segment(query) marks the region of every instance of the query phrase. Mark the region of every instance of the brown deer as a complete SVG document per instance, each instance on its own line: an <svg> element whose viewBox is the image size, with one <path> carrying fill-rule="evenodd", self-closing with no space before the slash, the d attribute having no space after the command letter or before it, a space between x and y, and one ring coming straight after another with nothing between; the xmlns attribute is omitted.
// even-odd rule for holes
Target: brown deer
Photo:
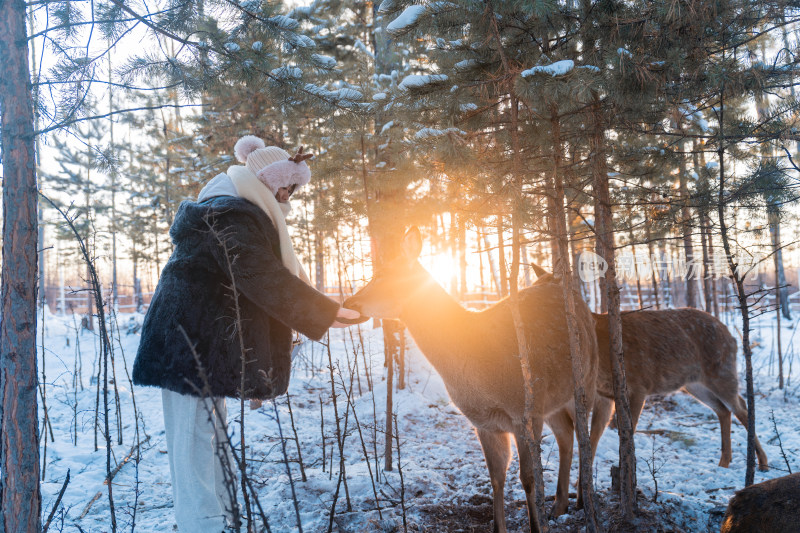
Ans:
<svg viewBox="0 0 800 533"><path fill-rule="evenodd" d="M404 237L402 254L382 267L368 285L343 303L345 307L360 311L364 316L402 319L419 348L441 376L453 402L475 427L484 453L493 491L494 533L506 533L503 498L506 473L511 457L511 435L516 443L520 464L520 476L526 495L531 531L539 531L539 524L534 499L531 453L526 443L523 414L525 397L516 337L508 298L482 311L466 310L444 291L417 261L422 245L419 229L411 228ZM552 429L559 446L559 478L553 514L562 514L567 509L569 472L573 449L574 410L572 372L563 299L561 286L551 281L538 281L535 285L519 292L520 312L528 328L532 349L530 362L535 381L534 439L540 439L544 420ZM584 353L579 354L585 375L584 386L592 403L597 364L597 351L593 319L587 307L578 296L576 319Z"/></svg>
<svg viewBox="0 0 800 533"><path fill-rule="evenodd" d="M800 473L796 473L752 485L736 492L729 502L721 527L721 533L800 533Z"/></svg>
<svg viewBox="0 0 800 533"><path fill-rule="evenodd" d="M748 419L745 401L739 394L736 359L737 347L735 340L725 325L709 313L693 308L633 311L622 314L622 340L629 401L634 432L647 396L683 390L713 410L719 419L721 434L721 455L719 466L728 467L732 458L731 443L731 412L746 428ZM607 314L595 314L600 360L594 409L592 418L591 439L593 454L613 411L613 397L608 320ZM756 437L756 450L760 470L768 470L768 459Z"/></svg>

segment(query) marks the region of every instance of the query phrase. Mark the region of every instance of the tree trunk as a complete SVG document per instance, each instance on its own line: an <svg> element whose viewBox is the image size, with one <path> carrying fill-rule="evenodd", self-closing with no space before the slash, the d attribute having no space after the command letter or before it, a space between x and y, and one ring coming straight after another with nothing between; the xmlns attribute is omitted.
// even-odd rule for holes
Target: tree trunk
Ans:
<svg viewBox="0 0 800 533"><path fill-rule="evenodd" d="M605 139L600 114L599 102L595 101L592 116L594 130L591 139L592 169L595 197L595 217L598 252L609 264L605 276L605 289L607 293L610 351L619 439L620 477L620 509L625 520L629 522L633 519L637 508L636 493L636 461L632 422L629 404L622 346L622 331L619 289L617 285L614 252L614 240L613 217L609 189L609 184L605 161Z"/></svg>
<svg viewBox="0 0 800 533"><path fill-rule="evenodd" d="M463 301L467 292L467 269L466 246L466 227L463 214L459 214L457 217L458 229L458 249L459 271L459 290L460 300Z"/></svg>
<svg viewBox="0 0 800 533"><path fill-rule="evenodd" d="M548 210L553 250L554 276L561 281L569 341L575 408L575 418L574 423L579 449L580 489L585 510L587 531L594 532L599 530L593 484L591 449L588 422L587 392L584 386L585 380L585 371L581 363L586 358L579 356L583 352L591 352L589 346L585 346L579 334L576 322L576 287L570 270L568 232L566 222L565 195L561 172L561 157L563 149L557 108L553 106L551 110L551 133L553 140L553 151L552 156L553 168L548 180ZM587 391L593 397L594 391Z"/></svg>
<svg viewBox="0 0 800 533"><path fill-rule="evenodd" d="M597 280L600 296L600 306L599 313L607 313L609 304L608 299L607 276L600 276ZM595 218L595 232L596 236L595 241L595 253L599 256L605 258L607 253L601 241L597 236L598 232L597 225L597 221ZM613 246L610 253L613 254Z"/></svg>
<svg viewBox="0 0 800 533"><path fill-rule="evenodd" d="M588 301L588 295L585 286L580 278L577 266L579 262L579 253L577 248L575 232L571 226L569 232L569 245L571 260L571 265L572 285L578 292L584 301ZM529 263L527 259L525 263ZM531 270L529 267L527 271Z"/></svg>
<svg viewBox="0 0 800 533"><path fill-rule="evenodd" d="M783 355L781 339L781 309L779 304L780 296L780 285L777 281L779 278L779 273L776 265L775 273L776 283L776 310L776 332L777 354L779 373L779 389L783 389L784 385L783 362Z"/></svg>
<svg viewBox="0 0 800 533"><path fill-rule="evenodd" d="M521 230L522 198L523 177L520 162L520 150L518 128L518 99L513 95L511 101L513 150L512 155L512 169L514 180L512 215L512 256L511 273L514 280L510 288L509 303L516 336L524 388L524 435L532 456L534 484L533 482L533 506L529 506L530 532L547 532L549 529L544 508L544 490L543 469L541 461L541 439L536 437L536 426L541 427L542 420L536 418L536 386L530 362L532 358L532 347L529 342L529 333L521 316L517 283L520 265L519 254L519 246ZM498 231L498 236L502 242L502 232Z"/></svg>
<svg viewBox="0 0 800 533"><path fill-rule="evenodd" d="M481 231L483 238L484 247L488 258L489 265L492 275L492 276L498 296L503 297L502 286L500 278L500 267L492 254L491 245L486 229L482 227Z"/></svg>
<svg viewBox="0 0 800 533"><path fill-rule="evenodd" d="M734 283L742 321L742 346L745 362L746 395L748 420L747 427L747 448L745 486L750 486L754 483L755 461L755 405L752 360L752 347L750 341L750 326L749 305L743 277L739 275L738 268L731 250L727 224L725 220L725 197L724 193L725 177L725 148L723 132L724 118L724 84L720 95L719 114L719 145L718 149L719 169L718 212L720 228L720 234L730 270L730 276Z"/></svg>
<svg viewBox="0 0 800 533"><path fill-rule="evenodd" d="M779 374L779 389L783 389L784 385L783 360L783 356L781 338L781 314L791 320L788 308L788 299L787 290L781 252L779 214L770 209L768 215L773 251L774 274L775 278L776 318L777 322L776 327L776 332L777 354Z"/></svg>
<svg viewBox="0 0 800 533"><path fill-rule="evenodd" d="M661 309L659 294L659 286L656 258L654 255L654 250L651 233L650 223L647 217L645 215L645 227L647 244L650 264L651 266L651 281L653 289L656 309Z"/></svg>
<svg viewBox="0 0 800 533"><path fill-rule="evenodd" d="M91 233L92 227L90 214L92 211L91 192L91 167L93 158L91 144L87 142L86 178L86 182L84 191L85 201L86 233L83 238L88 251L92 249L91 242ZM85 271L87 285L86 298L87 311L86 318L86 328L90 331L94 331L94 297L92 292L90 283L91 277L90 267L87 263Z"/></svg>
<svg viewBox="0 0 800 533"><path fill-rule="evenodd" d="M635 274L638 306L640 310L643 309L644 305L641 284L640 274L638 268L638 263L636 255L635 242L635 236L632 227L632 220L631 225L629 229L629 236L631 243L631 251L633 258L634 270Z"/></svg>
<svg viewBox="0 0 800 533"><path fill-rule="evenodd" d="M709 246L707 242L708 238L708 231L705 223L706 213L699 213L701 243L702 247L703 267L703 279L705 311L708 313L713 313L713 303L712 301L713 293L711 285L711 278L709 266L710 259L709 252Z"/></svg>
<svg viewBox="0 0 800 533"><path fill-rule="evenodd" d="M500 285L499 288L499 293L501 298L507 296L509 284L508 273L506 269L504 235L504 229L503 216L499 213L496 218L496 227L498 243L498 264Z"/></svg>
<svg viewBox="0 0 800 533"><path fill-rule="evenodd" d="M314 250L315 272L315 286L318 291L323 292L325 291L324 267L324 249L322 232L318 229L314 233Z"/></svg>
<svg viewBox="0 0 800 533"><path fill-rule="evenodd" d="M0 289L2 296L2 319L0 323L0 530L17 533L38 533L40 529L41 499L39 476L38 422L37 403L36 308L38 234L37 229L37 189L34 150L34 120L25 21L26 7L23 1L0 0L0 94L3 179L3 217L2 278Z"/></svg>
<svg viewBox="0 0 800 533"><path fill-rule="evenodd" d="M786 280L782 254L782 248L780 232L780 217L775 209L769 209L768 214L769 229L773 252L773 258L776 274L776 284L778 288L778 297L781 313L785 319L791 320L791 315L788 298L788 287Z"/></svg>
<svg viewBox="0 0 800 533"><path fill-rule="evenodd" d="M45 227L43 214L43 210L40 207L37 218L38 222L38 241L39 245L38 268L39 284L38 295L39 307L43 310L47 300L46 293L45 271L46 250L44 246L45 240ZM31 72L38 73L37 65L36 61L37 57L35 46L35 41L31 39L30 44ZM35 138L35 147L36 172L38 175L38 168L41 163L41 139ZM34 28L34 17L32 12L28 15L29 30L30 34L35 33ZM34 126L35 130L39 129L40 116L38 111L34 106ZM38 84L33 88L33 101L38 101ZM35 79L38 82L38 74Z"/></svg>
<svg viewBox="0 0 800 533"><path fill-rule="evenodd" d="M686 293L686 307L697 307L697 286L695 281L692 277L694 257L693 253L692 234L690 223L691 217L689 206L688 189L686 177L686 161L685 154L681 153L680 158L679 183L679 190L681 198L681 228L683 239L684 251L687 270L685 275ZM682 142L680 146L684 146Z"/></svg>
<svg viewBox="0 0 800 533"><path fill-rule="evenodd" d="M455 259L457 255L459 236L459 230L456 215L452 210L450 213L450 225L447 232L448 238L448 251L450 258ZM456 298L459 291L459 282L456 270L449 273L449 280L450 294Z"/></svg>
<svg viewBox="0 0 800 533"><path fill-rule="evenodd" d="M400 337L403 329L398 320L391 320L386 319L382 320L383 326L384 346L387 368L387 381L386 412L385 431L384 454L384 471L393 471L393 453L392 440L393 436L392 419L393 409L394 371L395 361L399 353L400 345Z"/></svg>
<svg viewBox="0 0 800 533"><path fill-rule="evenodd" d="M659 271L659 278L663 280L664 284L664 305L667 309L673 306L674 299L669 266L670 262L669 261L670 258L667 254L667 248L665 243L661 241L658 246L661 269Z"/></svg>
<svg viewBox="0 0 800 533"><path fill-rule="evenodd" d="M119 301L117 261L117 222L116 203L117 181L117 171L115 166L110 171L111 185L111 213L110 228L112 239L112 303L111 308L115 313L118 311ZM112 77L111 51L109 50L108 55L109 79L109 113L113 113L114 109ZM112 159L116 148L114 145L114 120L113 115L109 115L109 128L110 148L112 151Z"/></svg>

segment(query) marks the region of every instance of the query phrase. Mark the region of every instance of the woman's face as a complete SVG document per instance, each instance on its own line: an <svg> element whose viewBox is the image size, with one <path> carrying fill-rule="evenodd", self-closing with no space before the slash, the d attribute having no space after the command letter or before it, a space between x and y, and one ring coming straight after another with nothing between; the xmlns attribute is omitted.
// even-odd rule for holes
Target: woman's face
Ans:
<svg viewBox="0 0 800 533"><path fill-rule="evenodd" d="M295 190L297 186L296 184L293 184L288 187L283 187L279 188L275 195L277 201L281 203L287 203L290 197Z"/></svg>

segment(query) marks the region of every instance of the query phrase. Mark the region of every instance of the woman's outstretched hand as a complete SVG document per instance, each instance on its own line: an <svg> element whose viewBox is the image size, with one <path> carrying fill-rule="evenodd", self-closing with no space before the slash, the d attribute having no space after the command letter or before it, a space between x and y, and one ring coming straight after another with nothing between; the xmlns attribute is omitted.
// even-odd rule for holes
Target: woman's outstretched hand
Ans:
<svg viewBox="0 0 800 533"><path fill-rule="evenodd" d="M344 308L340 308L336 315L336 319L331 326L333 328L343 328L355 324L360 323L366 320L359 312L351 309Z"/></svg>

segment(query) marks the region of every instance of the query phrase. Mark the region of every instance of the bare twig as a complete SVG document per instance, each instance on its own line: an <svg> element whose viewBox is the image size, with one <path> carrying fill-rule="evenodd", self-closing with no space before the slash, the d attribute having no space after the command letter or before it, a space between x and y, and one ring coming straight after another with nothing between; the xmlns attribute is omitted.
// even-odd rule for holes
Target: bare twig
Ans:
<svg viewBox="0 0 800 533"><path fill-rule="evenodd" d="M380 519L383 519L380 502L375 484L375 480L373 477L373 473L370 460L361 428L361 425L358 418L354 402L351 397L348 397L351 409L354 415L354 418L359 435L363 454L368 470L378 513ZM344 386L343 379L341 384Z"/></svg>
<svg viewBox="0 0 800 533"><path fill-rule="evenodd" d="M774 410L770 410L771 415L770 416L778 443L781 453L783 459L786 465L789 474L792 474L792 470L783 446L781 436L777 426L774 414Z"/></svg>
<svg viewBox="0 0 800 533"><path fill-rule="evenodd" d="M303 533L302 523L300 515L299 504L297 497L289 463L288 455L286 449L286 443L283 434L279 414L275 400L273 398L272 402L280 437L284 463L289 481L296 518L296 522L298 527L299 533Z"/></svg>
<svg viewBox="0 0 800 533"><path fill-rule="evenodd" d="M393 413L392 417L394 422L394 433L397 451L397 459L398 471L400 479L400 500L402 512L402 516L404 533L407 533L407 515L405 501L405 490L404 479L402 471L401 454L397 417L396 413Z"/></svg>
<svg viewBox="0 0 800 533"><path fill-rule="evenodd" d="M93 288L95 305L97 309L100 338L102 349L103 387L104 423L106 446L106 466L107 476L111 476L111 457L112 451L108 412L108 362L111 349L111 345L106 325L102 295L99 279L94 263L91 258L86 244L74 224L74 218L70 216L51 200L40 192L39 194L64 218L78 243L89 272L90 281ZM111 521L111 531L115 533L117 528L112 484L107 482L107 487Z"/></svg>
<svg viewBox="0 0 800 533"><path fill-rule="evenodd" d="M46 533L47 532L55 513L59 506L70 480L70 470L68 469L66 476L58 495L56 500L42 529L42 533Z"/></svg>
<svg viewBox="0 0 800 533"><path fill-rule="evenodd" d="M150 440L150 436L147 436L144 440L139 443L134 444L129 452L115 468L109 472L104 480L103 485L110 485L116 475L139 449L141 444L145 444ZM83 519L88 513L93 504L102 496L102 491L96 492L96 494L85 507L79 517L79 519Z"/></svg>
<svg viewBox="0 0 800 533"><path fill-rule="evenodd" d="M294 421L292 408L291 403L290 396L287 391L286 398L287 396L287 404L290 416L290 421L293 432L297 450L299 467L300 467L301 477L302 481L306 483L307 479L304 467L299 439Z"/></svg>

